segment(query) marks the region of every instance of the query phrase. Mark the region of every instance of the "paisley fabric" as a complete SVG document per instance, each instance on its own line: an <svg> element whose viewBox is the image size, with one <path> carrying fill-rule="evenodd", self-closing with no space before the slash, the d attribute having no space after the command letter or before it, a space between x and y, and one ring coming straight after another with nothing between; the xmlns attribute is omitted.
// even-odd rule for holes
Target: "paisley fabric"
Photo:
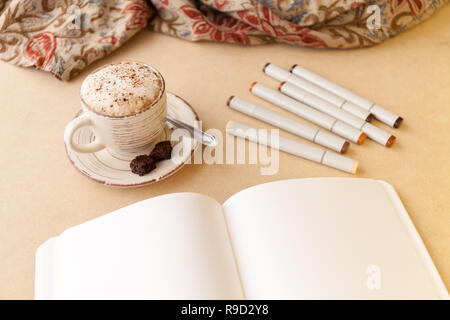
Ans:
<svg viewBox="0 0 450 320"><path fill-rule="evenodd" d="M137 32L146 27L155 31L192 41L208 41L225 42L249 45L276 42L315 48L361 48L379 43L417 24L450 0L363 0L359 1L339 0L132 0L0 0L0 60L21 66L38 68L49 72L59 79L68 80L92 62L105 56L119 47Z"/></svg>

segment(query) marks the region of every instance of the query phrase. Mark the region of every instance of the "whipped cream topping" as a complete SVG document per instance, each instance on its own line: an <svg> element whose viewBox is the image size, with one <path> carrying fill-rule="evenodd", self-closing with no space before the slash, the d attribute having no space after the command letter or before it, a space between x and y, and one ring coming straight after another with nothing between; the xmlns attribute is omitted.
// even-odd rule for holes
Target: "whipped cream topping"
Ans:
<svg viewBox="0 0 450 320"><path fill-rule="evenodd" d="M133 62L123 62L106 66L91 74L83 81L81 88L81 96L84 102L95 112L110 116L123 116L135 114L145 109L156 100L159 98L160 93L163 88L163 80L152 68L144 64Z"/></svg>

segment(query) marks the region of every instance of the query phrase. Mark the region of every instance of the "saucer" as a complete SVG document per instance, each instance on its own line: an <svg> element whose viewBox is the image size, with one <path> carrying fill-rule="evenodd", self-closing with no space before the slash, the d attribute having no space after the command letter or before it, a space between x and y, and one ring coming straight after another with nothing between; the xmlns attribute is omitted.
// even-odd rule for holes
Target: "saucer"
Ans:
<svg viewBox="0 0 450 320"><path fill-rule="evenodd" d="M65 145L66 151L69 158L74 167L82 174L94 181L108 186L127 187L136 187L154 183L164 179L175 173L184 166L184 164L190 160L194 152L201 144L186 133L182 135L179 142L174 142L184 148L170 159L158 162L155 169L142 177L131 172L130 165L130 161L139 154L128 156L121 156L113 155L107 148L94 153L79 153L72 150L70 146ZM198 116L194 109L184 100L180 97L174 94L167 92L167 114L179 120L192 125L199 129ZM87 144L95 139L94 135L89 127L82 127L74 134L73 139L79 144ZM156 141L140 154L149 154L157 142L171 139L171 134L175 128L166 123L166 127ZM81 109L76 116L77 117L82 113Z"/></svg>

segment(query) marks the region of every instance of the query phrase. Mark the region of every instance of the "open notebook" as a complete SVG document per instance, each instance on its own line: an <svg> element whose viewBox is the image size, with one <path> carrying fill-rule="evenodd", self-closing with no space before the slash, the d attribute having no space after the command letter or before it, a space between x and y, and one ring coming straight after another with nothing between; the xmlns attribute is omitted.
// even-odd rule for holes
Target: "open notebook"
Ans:
<svg viewBox="0 0 450 320"><path fill-rule="evenodd" d="M311 178L279 181L255 186L235 194L222 205L210 197L192 193L176 193L157 197L137 203L69 229L44 243L36 252L35 298L40 299L122 299L329 299L448 298L448 293L420 238L393 188L385 182L367 179L337 178Z"/></svg>

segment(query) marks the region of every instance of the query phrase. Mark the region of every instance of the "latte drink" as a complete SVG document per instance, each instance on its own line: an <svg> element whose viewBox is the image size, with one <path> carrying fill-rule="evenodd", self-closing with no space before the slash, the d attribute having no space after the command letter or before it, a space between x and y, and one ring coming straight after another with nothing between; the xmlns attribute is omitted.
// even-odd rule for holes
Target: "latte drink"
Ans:
<svg viewBox="0 0 450 320"><path fill-rule="evenodd" d="M140 152L149 146L164 130L166 118L166 96L164 79L160 73L152 67L142 63L134 62L121 62L104 66L94 71L83 81L80 92L80 97L83 114L72 121L66 128L65 139L75 151L83 153L96 152L104 148L117 155L128 155ZM96 139L86 145L80 145L73 141L72 137L78 128L84 126L90 126Z"/></svg>

